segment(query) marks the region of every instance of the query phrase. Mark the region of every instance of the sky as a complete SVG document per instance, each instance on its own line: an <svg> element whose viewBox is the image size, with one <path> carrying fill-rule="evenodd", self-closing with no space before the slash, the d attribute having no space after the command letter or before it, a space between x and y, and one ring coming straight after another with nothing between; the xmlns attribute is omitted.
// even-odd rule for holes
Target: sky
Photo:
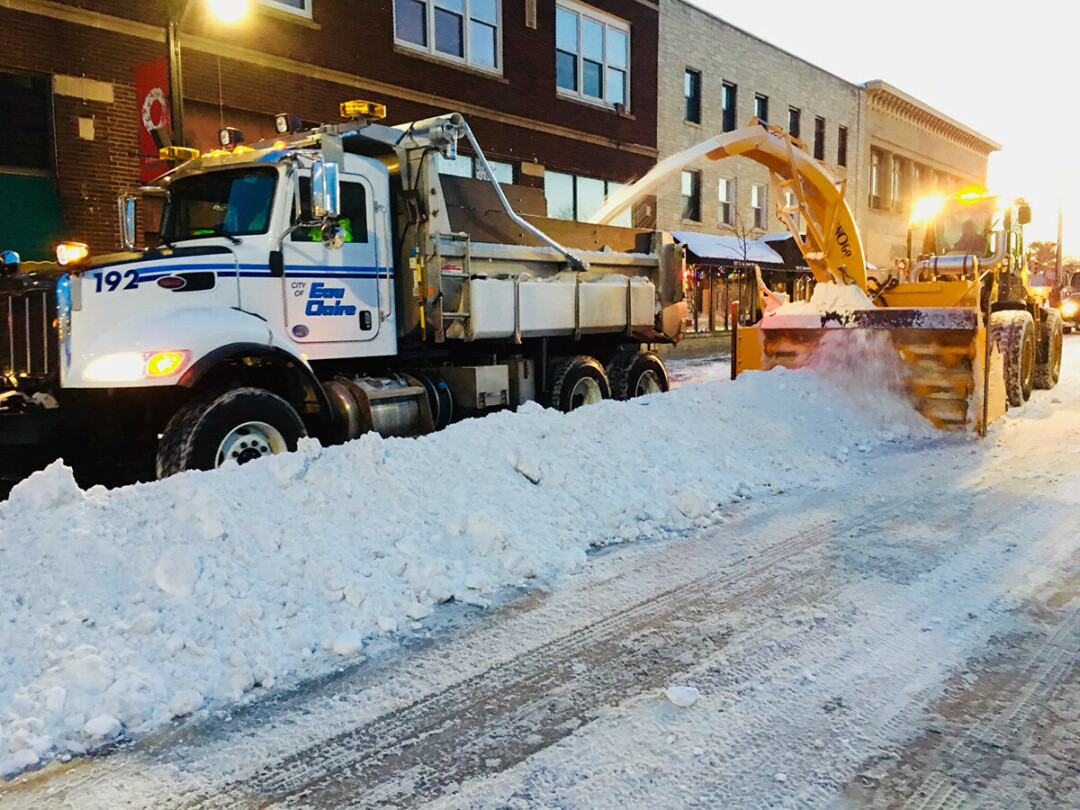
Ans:
<svg viewBox="0 0 1080 810"><path fill-rule="evenodd" d="M1055 240L1059 200L1064 208L1063 252L1080 257L1080 39L1076 22L1080 17L1070 3L1029 0L1021 3L912 0L898 5L836 0L818 5L781 0L764 3L732 3L719 0L688 0L736 26L856 84L879 78L1001 144L1004 149L990 157L988 186L994 192L1027 198L1034 212L1027 239Z"/></svg>

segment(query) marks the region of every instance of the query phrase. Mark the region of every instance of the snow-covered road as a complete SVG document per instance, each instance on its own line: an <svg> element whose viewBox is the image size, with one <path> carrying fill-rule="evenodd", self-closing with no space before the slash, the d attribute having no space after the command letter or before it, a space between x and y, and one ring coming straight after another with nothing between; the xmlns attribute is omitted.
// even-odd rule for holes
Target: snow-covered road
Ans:
<svg viewBox="0 0 1080 810"><path fill-rule="evenodd" d="M675 448L662 498L635 512L608 490L615 509L589 504L562 550L567 555L592 533L598 541L628 540L630 525L649 524L636 543L607 546L582 565L532 558L540 584L513 598L504 590L494 611L447 605L360 664L236 706L222 696L197 715L94 758L49 766L0 786L0 807L347 807L580 807L1075 806L1080 804L1075 652L1080 646L1080 474L1072 468L1080 440L1080 338L1067 338L1062 383L996 423L985 441L910 431L888 407L862 421L823 400L827 395L803 375L757 375L737 383L690 384L723 377L699 366L686 372L683 390L652 401L658 427L683 418L687 433L664 436ZM1 655L29 684L0 707L0 728L46 727L51 666L5 650ZM581 491L600 470L566 471L525 440L506 463L511 481L535 475ZM512 514L495 527L471 526L466 513L460 534L472 542L471 575L483 567L485 541L524 554ZM199 573L189 592L144 597L164 625L175 603L198 596ZM607 429L620 439L642 426L612 407ZM531 482L521 494L506 490L498 500L507 511L528 510ZM568 526L530 510L523 523L565 535ZM10 527L34 499L63 489L40 486L5 516ZM563 417L527 413L523 423L559 432ZM37 636L45 649L72 628L42 625ZM738 417L712 423L700 402L737 411ZM172 590L178 575L146 563ZM109 638L96 634L99 658L109 653ZM563 443L574 440L574 426L556 434ZM466 590L448 570L446 588ZM184 666L169 659L170 671L187 678ZM141 531L153 534L153 523L142 513Z"/></svg>

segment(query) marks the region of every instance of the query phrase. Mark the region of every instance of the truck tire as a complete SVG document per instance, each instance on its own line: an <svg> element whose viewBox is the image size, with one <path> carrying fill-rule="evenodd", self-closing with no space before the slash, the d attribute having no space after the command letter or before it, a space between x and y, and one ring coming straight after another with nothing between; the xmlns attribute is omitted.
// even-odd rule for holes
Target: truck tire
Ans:
<svg viewBox="0 0 1080 810"><path fill-rule="evenodd" d="M1033 383L1035 388L1046 390L1051 389L1058 383L1060 373L1063 337L1063 322L1059 312L1051 308L1041 330L1040 341L1042 350L1040 354L1045 358L1044 362L1036 364Z"/></svg>
<svg viewBox="0 0 1080 810"><path fill-rule="evenodd" d="M991 335L1003 358L1005 387L1009 406L1016 407L1022 405L1030 396L1033 386L1036 352L1036 344L1032 317L1029 312L1014 310L994 312L991 317Z"/></svg>
<svg viewBox="0 0 1080 810"><path fill-rule="evenodd" d="M425 389L429 400L435 432L441 430L450 424L453 414L453 400L451 392L445 380L435 372L424 370L410 370L409 374L417 379Z"/></svg>
<svg viewBox="0 0 1080 810"><path fill-rule="evenodd" d="M555 359L551 367L551 381L550 406L564 412L569 412L583 405L592 404L611 397L610 385L603 368L597 360L588 356L573 356Z"/></svg>
<svg viewBox="0 0 1080 810"><path fill-rule="evenodd" d="M263 389L251 387L239 387L193 400L175 414L167 425L159 443L156 468L158 479L183 471L216 469L229 460L242 464L260 457L296 450L298 440L307 434L303 422L293 407L279 396Z"/></svg>
<svg viewBox="0 0 1080 810"><path fill-rule="evenodd" d="M630 351L617 354L608 364L606 371L610 383L612 398L619 400L627 400L635 397L669 390L669 381L667 371L661 360L654 353L645 351Z"/></svg>

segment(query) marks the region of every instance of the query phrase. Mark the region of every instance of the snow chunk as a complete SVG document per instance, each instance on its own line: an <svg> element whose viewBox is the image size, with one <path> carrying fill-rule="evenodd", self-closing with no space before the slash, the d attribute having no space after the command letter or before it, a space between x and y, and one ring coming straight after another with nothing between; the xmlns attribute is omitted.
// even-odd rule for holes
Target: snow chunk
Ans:
<svg viewBox="0 0 1080 810"><path fill-rule="evenodd" d="M180 598L191 596L194 590L201 571L199 558L192 546L178 545L166 549L159 558L154 570L154 580L158 587L167 594Z"/></svg>
<svg viewBox="0 0 1080 810"><path fill-rule="evenodd" d="M847 314L857 311L875 309L874 304L857 285L843 285L827 282L816 284L810 301L785 303L774 311L774 315L799 315L832 313Z"/></svg>
<svg viewBox="0 0 1080 810"><path fill-rule="evenodd" d="M52 509L81 500L83 495L74 478L72 469L63 464L62 460L56 460L43 470L36 472L12 488L9 498L9 507L29 509Z"/></svg>
<svg viewBox="0 0 1080 810"><path fill-rule="evenodd" d="M349 629L339 634L335 639L332 645L332 649L335 654L344 657L351 657L356 655L362 647L364 638L360 632L354 629Z"/></svg>
<svg viewBox="0 0 1080 810"><path fill-rule="evenodd" d="M665 692L665 696L669 702L678 707L684 708L693 705L697 700L699 695L698 690L694 687L673 685L666 688Z"/></svg>
<svg viewBox="0 0 1080 810"><path fill-rule="evenodd" d="M175 718L191 715L202 707L204 703L204 696L196 690L192 689L181 689L175 693L168 705L167 710L170 716Z"/></svg>
<svg viewBox="0 0 1080 810"><path fill-rule="evenodd" d="M83 728L83 733L90 738L101 739L111 739L117 736L120 732L122 728L121 722L116 718L110 715L100 715L86 722Z"/></svg>

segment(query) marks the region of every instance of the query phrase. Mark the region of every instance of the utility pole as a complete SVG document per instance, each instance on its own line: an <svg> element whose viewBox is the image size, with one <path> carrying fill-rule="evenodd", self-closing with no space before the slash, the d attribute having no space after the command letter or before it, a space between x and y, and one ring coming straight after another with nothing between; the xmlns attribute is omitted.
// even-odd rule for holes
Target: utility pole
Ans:
<svg viewBox="0 0 1080 810"><path fill-rule="evenodd" d="M1054 285L1055 290L1060 289L1061 285L1062 251L1063 225L1063 198L1059 197L1056 251Z"/></svg>
<svg viewBox="0 0 1080 810"><path fill-rule="evenodd" d="M184 130L183 91L181 52L179 37L181 20L186 9L180 10L178 0L168 0L167 44L169 60L170 108L173 131L173 142L180 146L185 145Z"/></svg>

